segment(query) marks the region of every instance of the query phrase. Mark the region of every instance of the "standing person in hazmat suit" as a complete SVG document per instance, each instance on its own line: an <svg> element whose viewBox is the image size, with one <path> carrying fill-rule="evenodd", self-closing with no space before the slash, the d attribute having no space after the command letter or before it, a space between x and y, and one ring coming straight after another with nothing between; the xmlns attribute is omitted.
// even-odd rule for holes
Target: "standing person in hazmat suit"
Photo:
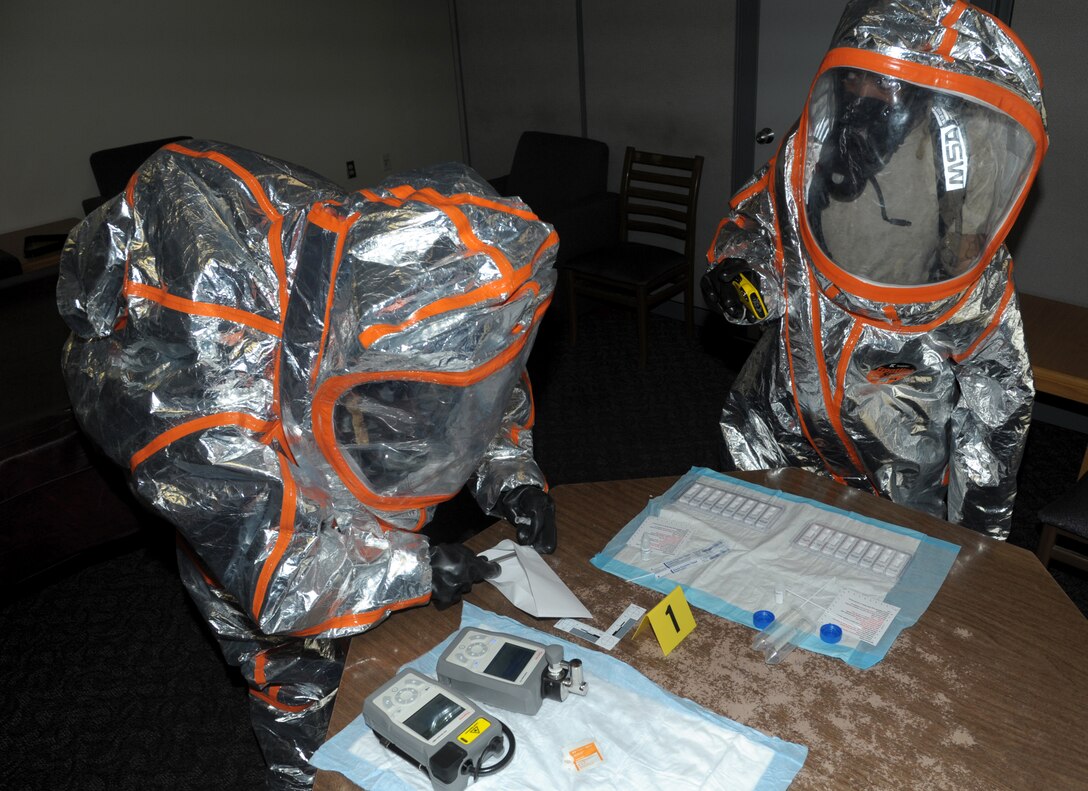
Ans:
<svg viewBox="0 0 1088 791"><path fill-rule="evenodd" d="M124 193L89 216L71 235L62 257L57 304L72 330L62 362L74 409L84 430L117 462L127 467L139 497L177 527L182 582L216 634L227 661L240 667L249 684L253 724L270 770L269 787L308 788L313 781L308 759L323 739L346 649L345 637L374 627L393 611L433 601L444 606L499 569L459 544L431 545L419 532L437 507L468 483L484 511L515 523L518 541L551 553L556 545L554 507L532 453L532 402L524 365L554 287L555 233L518 200L500 198L468 167L447 165L410 173L379 188L348 194L311 172L252 152L212 142L192 141L165 146L140 168Z"/></svg>
<svg viewBox="0 0 1088 791"><path fill-rule="evenodd" d="M848 4L812 85L802 116L773 159L733 199L708 253L710 266L702 281L705 298L738 324L766 322L766 328L728 395L721 419L727 462L744 470L798 465L1002 539L1009 533L1016 478L1030 419L1034 390L1005 240L1048 146L1040 78L1031 56L1003 23L964 2L949 0L857 0Z"/></svg>

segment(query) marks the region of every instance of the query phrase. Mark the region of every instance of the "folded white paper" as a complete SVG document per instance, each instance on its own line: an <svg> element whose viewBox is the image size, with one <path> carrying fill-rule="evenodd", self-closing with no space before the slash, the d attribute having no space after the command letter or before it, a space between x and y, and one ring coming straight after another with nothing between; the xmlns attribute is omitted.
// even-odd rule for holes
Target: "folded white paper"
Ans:
<svg viewBox="0 0 1088 791"><path fill-rule="evenodd" d="M498 577L488 580L513 604L530 615L543 618L592 618L589 611L532 547L519 545L505 538L492 548L479 554L485 558L499 562L502 571Z"/></svg>

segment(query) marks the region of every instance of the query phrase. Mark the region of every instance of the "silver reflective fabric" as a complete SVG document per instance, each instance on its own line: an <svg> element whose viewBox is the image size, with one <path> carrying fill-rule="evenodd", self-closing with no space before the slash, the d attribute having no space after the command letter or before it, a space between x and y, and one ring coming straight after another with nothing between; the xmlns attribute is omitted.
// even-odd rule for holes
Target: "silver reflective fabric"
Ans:
<svg viewBox="0 0 1088 791"><path fill-rule="evenodd" d="M727 258L742 259L756 276L769 313L764 332L729 393L720 421L726 449L738 469L802 466L1001 539L1009 533L1017 472L1029 423L1034 390L1005 240L1048 145L1040 80L1029 54L1003 24L964 2L867 0L848 3L798 124L769 163L734 198L707 255L712 267Z"/></svg>
<svg viewBox="0 0 1088 791"><path fill-rule="evenodd" d="M73 331L62 357L71 400L82 427L114 461L130 469L138 496L180 531L182 579L232 661L242 666L271 731L300 730L299 742L264 747L270 765L282 765L286 786L307 784L304 743L324 728L306 722L306 713L325 708L338 681L340 656L321 640L357 633L378 623L393 610L427 602L431 587L427 539L417 533L438 506L469 483L485 511L493 512L502 491L526 484L547 486L532 456L532 403L524 366L555 283L556 234L517 199L501 198L473 171L455 163L398 175L377 188L348 193L313 173L257 153L210 141L188 141L162 148L141 167L126 190L75 228L62 255L58 307Z"/></svg>

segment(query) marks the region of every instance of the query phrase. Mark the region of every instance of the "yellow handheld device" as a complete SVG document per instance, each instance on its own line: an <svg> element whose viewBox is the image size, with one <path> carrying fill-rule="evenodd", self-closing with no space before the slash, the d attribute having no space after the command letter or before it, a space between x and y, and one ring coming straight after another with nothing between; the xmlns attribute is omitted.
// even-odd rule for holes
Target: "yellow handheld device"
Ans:
<svg viewBox="0 0 1088 791"><path fill-rule="evenodd" d="M749 313L757 320L764 320L767 315L767 310L759 290L744 273L738 273L731 282L740 302Z"/></svg>

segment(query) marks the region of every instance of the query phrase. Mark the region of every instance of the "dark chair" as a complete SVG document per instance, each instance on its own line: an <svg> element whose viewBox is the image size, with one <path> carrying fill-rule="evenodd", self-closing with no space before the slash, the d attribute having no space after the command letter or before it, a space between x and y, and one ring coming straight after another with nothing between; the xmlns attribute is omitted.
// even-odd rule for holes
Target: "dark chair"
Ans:
<svg viewBox="0 0 1088 791"><path fill-rule="evenodd" d="M1072 489L1043 507L1038 514L1042 529L1036 553L1043 565L1047 567L1052 559L1066 563L1082 570L1088 571L1088 475L1084 475ZM1058 537L1068 540L1083 551L1056 544Z"/></svg>
<svg viewBox="0 0 1088 791"><path fill-rule="evenodd" d="M640 368L646 365L648 341L648 316L652 308L677 294L683 293L686 326L690 336L694 326L693 279L696 211L703 156L686 157L644 152L628 147L625 154L620 194L618 242L608 247L586 253L569 261L562 267L570 300L570 329L572 342L576 339L577 325L576 309L578 296L584 295L633 307L637 310ZM656 243L657 236L666 246Z"/></svg>
<svg viewBox="0 0 1088 791"><path fill-rule="evenodd" d="M520 197L541 219L553 225L559 237L557 265L590 250L611 244L616 223L618 199L616 194L607 191L609 150L606 143L588 138L528 130L520 136L509 173L490 182L503 195Z"/></svg>
<svg viewBox="0 0 1088 791"><path fill-rule="evenodd" d="M143 142L96 151L89 156L90 164L99 192L98 196L83 200L82 205L86 215L124 190L130 178L143 162L160 148L169 143L189 139L187 135Z"/></svg>

